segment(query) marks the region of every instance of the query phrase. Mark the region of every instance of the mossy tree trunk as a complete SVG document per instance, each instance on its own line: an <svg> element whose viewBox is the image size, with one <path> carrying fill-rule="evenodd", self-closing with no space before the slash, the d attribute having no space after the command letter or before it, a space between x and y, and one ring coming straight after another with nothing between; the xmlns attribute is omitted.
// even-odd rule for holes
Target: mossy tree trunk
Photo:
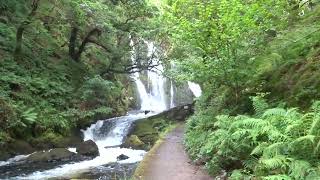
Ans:
<svg viewBox="0 0 320 180"><path fill-rule="evenodd" d="M14 52L14 59L17 61L21 59L21 55L23 39L23 34L28 25L30 25L32 22L32 18L36 15L40 0L33 0L32 5L32 9L31 11L27 17L27 19L25 20L18 26L16 34L16 46Z"/></svg>

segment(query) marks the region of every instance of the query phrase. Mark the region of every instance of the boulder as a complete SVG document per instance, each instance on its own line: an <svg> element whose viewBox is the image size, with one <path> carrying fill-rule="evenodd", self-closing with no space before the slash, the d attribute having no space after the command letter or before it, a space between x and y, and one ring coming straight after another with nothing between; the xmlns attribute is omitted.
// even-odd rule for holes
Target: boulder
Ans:
<svg viewBox="0 0 320 180"><path fill-rule="evenodd" d="M164 115L169 119L173 119L179 121L185 121L187 118L188 117L193 114L194 109L193 108L193 104L189 104L182 106L178 106L169 110L166 112L164 112Z"/></svg>
<svg viewBox="0 0 320 180"><path fill-rule="evenodd" d="M90 140L83 142L80 144L78 146L76 150L77 153L81 155L95 157L99 155L99 151L98 147L95 142L91 141L93 140Z"/></svg>
<svg viewBox="0 0 320 180"><path fill-rule="evenodd" d="M26 161L31 162L44 162L61 161L70 161L76 154L67 150L68 149L62 148L57 148L55 149L49 150L47 151L37 152L30 155L26 160Z"/></svg>
<svg viewBox="0 0 320 180"><path fill-rule="evenodd" d="M128 159L129 157L123 154L122 154L117 157L117 161L120 161Z"/></svg>
<svg viewBox="0 0 320 180"><path fill-rule="evenodd" d="M15 155L24 154L29 154L33 152L35 152L34 148L27 142L23 140L16 140L14 141L10 143L9 142L8 149L9 149L14 152L11 153Z"/></svg>
<svg viewBox="0 0 320 180"><path fill-rule="evenodd" d="M124 144L120 147L127 148L140 149L144 149L144 147L145 143L141 141L137 135L131 135L130 137L126 139Z"/></svg>

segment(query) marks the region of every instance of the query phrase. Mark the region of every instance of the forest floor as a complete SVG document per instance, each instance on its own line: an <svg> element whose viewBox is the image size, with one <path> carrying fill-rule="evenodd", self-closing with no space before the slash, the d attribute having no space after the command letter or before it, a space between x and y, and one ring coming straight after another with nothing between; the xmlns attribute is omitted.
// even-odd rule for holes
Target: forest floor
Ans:
<svg viewBox="0 0 320 180"><path fill-rule="evenodd" d="M163 140L163 142L153 151L155 152L150 152L147 162L143 162L144 166L143 174L141 175L139 179L148 180L212 180L213 178L208 175L201 167L191 164L191 161L188 156L184 149L182 142L183 142L184 128L184 124L179 124L176 128L169 133L167 135Z"/></svg>

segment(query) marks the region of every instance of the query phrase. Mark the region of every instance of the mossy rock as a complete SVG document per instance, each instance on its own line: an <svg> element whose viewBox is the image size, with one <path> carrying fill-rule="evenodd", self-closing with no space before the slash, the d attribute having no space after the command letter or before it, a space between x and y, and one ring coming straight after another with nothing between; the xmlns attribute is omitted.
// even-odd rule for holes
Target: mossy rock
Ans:
<svg viewBox="0 0 320 180"><path fill-rule="evenodd" d="M47 151L37 152L30 155L26 160L29 162L43 162L58 161L62 161L71 160L75 154L76 153L71 152L66 149L62 148L58 148Z"/></svg>
<svg viewBox="0 0 320 180"><path fill-rule="evenodd" d="M75 146L81 143L82 142L81 135L77 134L79 133L74 133L68 136L63 136L60 134L55 133L50 131L47 131L39 137L34 138L30 139L30 142L32 146L38 149L45 149L58 148L62 148L70 146Z"/></svg>
<svg viewBox="0 0 320 180"><path fill-rule="evenodd" d="M147 150L154 145L156 141L160 138L160 133L165 130L166 127L170 124L169 120L161 117L156 116L158 117L152 117L144 119L139 120L134 123L132 131L129 133L128 137L130 137L126 140L129 140L131 138L136 136L139 140L143 142L143 149Z"/></svg>
<svg viewBox="0 0 320 180"><path fill-rule="evenodd" d="M140 138L136 135L132 135L128 138L127 138L125 142L121 147L126 148L141 149L145 149L145 143L139 139Z"/></svg>

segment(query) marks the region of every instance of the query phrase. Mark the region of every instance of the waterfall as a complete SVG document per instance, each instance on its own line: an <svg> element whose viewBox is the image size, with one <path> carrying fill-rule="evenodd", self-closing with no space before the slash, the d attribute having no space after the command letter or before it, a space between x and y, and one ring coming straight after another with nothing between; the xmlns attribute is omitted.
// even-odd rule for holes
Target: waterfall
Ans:
<svg viewBox="0 0 320 180"><path fill-rule="evenodd" d="M38 171L34 170L34 172L29 174L22 174L17 177L13 177L13 179L52 179L57 178L68 179L77 173L105 165L112 162L125 163L134 163L142 160L146 152L143 150L137 150L117 147L122 144L132 125L135 120L141 119L156 114L154 113L150 113L146 115L140 111L129 113L125 116L98 121L86 129L82 130L84 137L83 141L92 140L97 144L100 155L91 160L84 160L84 161L68 163L48 170ZM161 112L165 110L169 107L174 107L174 85L172 80L170 83L170 104L166 105L166 95L165 90L167 79L161 75L164 69L160 63L158 66L159 60L157 56L157 49L153 42L143 41L147 46L148 53L147 55L151 61L151 65L157 65L157 69L146 71L147 82L146 86L142 80L142 74L138 72L135 73L131 76L134 80L138 90L138 94L141 102L141 106L140 110L149 110L155 112ZM1 161L0 166L4 167L9 164L18 162L27 158L29 155L22 155L5 161ZM135 63L136 59L136 53L138 53L133 45L133 41L131 40L130 44L132 48L131 60ZM130 158L118 162L117 157L122 154L124 154ZM69 147L68 150L72 152L76 152L75 147Z"/></svg>
<svg viewBox="0 0 320 180"><path fill-rule="evenodd" d="M146 152L143 150L137 150L125 148L115 147L116 146L121 145L124 139L128 133L130 129L132 122L138 119L149 117L142 113L131 113L126 116L118 117L105 120L101 120L92 125L85 130L82 130L84 137L84 141L89 140L93 140L97 144L99 151L100 155L95 158L91 160L86 160L79 162L66 164L49 170L41 171L37 171L33 173L27 175L23 175L18 177L14 177L13 179L24 179L28 180L31 179L35 180L50 179L70 179L75 174L80 173L89 169L97 167L113 162L117 162L121 164L132 163L138 162L142 160ZM118 162L117 157L122 154L128 155L129 159ZM108 131L104 128L105 126L112 126ZM69 148L68 147L69 151L74 151L74 148Z"/></svg>
<svg viewBox="0 0 320 180"><path fill-rule="evenodd" d="M142 75L138 72L135 72L132 77L135 81L137 88L141 104L141 110L148 110L156 112L160 112L166 110L167 108L166 101L165 88L166 78L164 78L161 74L163 71L163 67L160 63L159 65L159 60L156 47L153 42L144 41L144 42L147 46L148 53L147 56L151 61L151 66L156 66L157 64L157 67L152 70L148 70L146 71L147 75L147 82L148 92L146 87L141 80L140 76ZM132 52L131 59L134 64L136 60L136 50L133 44L134 44L132 39L130 43L130 44L132 48Z"/></svg>
<svg viewBox="0 0 320 180"><path fill-rule="evenodd" d="M202 93L202 91L200 85L193 82L188 81L188 84L189 88L192 92L195 97L200 97Z"/></svg>
<svg viewBox="0 0 320 180"><path fill-rule="evenodd" d="M171 79L170 88L170 108L171 108L175 107L174 102L174 91L173 87L174 89L173 85L173 81Z"/></svg>

